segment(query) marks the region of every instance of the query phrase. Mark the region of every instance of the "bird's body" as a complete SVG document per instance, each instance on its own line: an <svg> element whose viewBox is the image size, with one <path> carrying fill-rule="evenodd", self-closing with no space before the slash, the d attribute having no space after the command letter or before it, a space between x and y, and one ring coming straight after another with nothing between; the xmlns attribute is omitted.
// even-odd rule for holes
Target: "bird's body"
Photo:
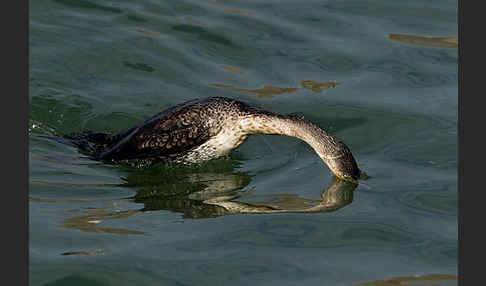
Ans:
<svg viewBox="0 0 486 286"><path fill-rule="evenodd" d="M343 178L349 177L356 179L359 175L359 170L351 153L346 145L316 125L299 117L273 113L234 99L219 97L212 97L185 102L168 109L156 115L150 119L119 134L113 135L102 133L85 132L72 134L66 137L73 143L86 153L90 154L93 158L105 161L120 162L140 161L149 163L164 161L185 164L199 163L228 154L240 145L252 134L277 134L297 137L307 142L338 177Z"/></svg>

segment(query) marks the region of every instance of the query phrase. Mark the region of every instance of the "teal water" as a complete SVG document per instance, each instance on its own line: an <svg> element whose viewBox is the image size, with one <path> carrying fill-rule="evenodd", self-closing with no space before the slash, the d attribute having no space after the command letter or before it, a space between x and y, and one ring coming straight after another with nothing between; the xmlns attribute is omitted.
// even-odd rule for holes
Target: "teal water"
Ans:
<svg viewBox="0 0 486 286"><path fill-rule="evenodd" d="M430 285L457 285L457 154L458 50L452 39L457 37L457 1L355 1L226 1L218 0L180 1L30 0L29 5L29 271L30 285L353 285L397 277L423 277L440 274ZM119 132L175 104L208 95L237 98L275 112L300 114L342 139L353 151L360 167L370 177L355 187L335 180L330 171L305 143L290 137L255 135L228 157L190 168L156 166L140 169L91 161L71 147L44 139L39 134L60 135L82 130Z"/></svg>

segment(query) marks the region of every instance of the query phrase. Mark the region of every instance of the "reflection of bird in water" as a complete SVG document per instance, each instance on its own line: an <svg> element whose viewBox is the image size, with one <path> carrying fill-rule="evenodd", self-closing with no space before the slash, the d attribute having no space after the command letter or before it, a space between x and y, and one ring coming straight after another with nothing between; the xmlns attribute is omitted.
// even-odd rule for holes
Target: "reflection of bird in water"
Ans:
<svg viewBox="0 0 486 286"><path fill-rule="evenodd" d="M98 200L80 200L79 203L96 203L96 206L62 211L66 213L82 212L82 214L61 221L59 227L66 229L73 229L88 232L139 235L149 234L141 229L136 230L103 226L103 222L107 220L119 220L148 211L166 210L177 213L182 213L184 218L208 218L236 214L306 213L318 213L335 211L353 202L353 194L358 185L341 180L335 179L328 188L322 191L322 199L303 198L293 194L256 195L253 190L243 191L251 183L251 175L243 172L234 171L239 164L232 160L215 160L199 166L172 166L164 164L159 164L148 167L131 169L127 177L121 178L126 182L118 186L138 189L133 197L125 198L105 198ZM45 200L29 197L30 202L46 202L55 203L60 200ZM141 209L133 209L132 203L144 204ZM69 200L70 203L75 203L75 200ZM99 202L104 202L101 208Z"/></svg>
<svg viewBox="0 0 486 286"><path fill-rule="evenodd" d="M281 195L286 201L286 205L292 205L292 208L279 208L280 201L252 203L246 203L234 201L236 199L244 197L240 195L226 196L217 196L204 200L205 204L218 206L223 209L219 209L220 215L252 213L302 213L331 212L341 208L351 203L353 199L353 192L357 185L348 183L340 180L334 180L330 186L322 191L322 200L304 199L297 196L285 195ZM252 197L250 194L245 197Z"/></svg>
<svg viewBox="0 0 486 286"><path fill-rule="evenodd" d="M356 188L357 184L335 179L328 188L323 190L321 200L303 198L291 194L257 195L252 191L242 191L251 181L250 175L240 172L234 172L233 167L234 162L221 160L217 162L193 169L181 168L171 168L160 165L156 168L136 171L125 178L126 186L138 188L137 194L132 198L135 203L143 203L144 207L139 211L169 210L173 212L183 213L185 218L205 218L236 214L259 213L263 214L278 213L298 213L329 212L334 211L351 203L353 199L353 193ZM161 172L167 175L162 177L158 176ZM148 186L144 183L148 181L152 181ZM249 200L253 202L242 202Z"/></svg>
<svg viewBox="0 0 486 286"><path fill-rule="evenodd" d="M148 234L141 231L101 227L97 223L112 219L122 219L145 211L166 210L183 214L185 218L208 218L236 214L261 214L284 213L318 213L335 211L353 202L353 193L358 185L335 179L329 187L323 190L321 200L302 198L288 194L282 194L270 196L262 196L254 195L249 192L240 192L250 181L249 175L242 173L187 173L186 180L181 180L177 173L173 173L174 177L157 186L145 186L132 198L134 202L145 204L141 210L111 211L105 208L97 209L90 209L88 214L72 217L62 222L61 227L65 228L91 232L103 232L123 234ZM250 199L268 197L268 200L252 203L235 201L239 199ZM188 184L195 185L193 190L187 191ZM133 180L137 181L142 178L129 178L128 182ZM275 197L284 199L279 201ZM130 182L127 186L132 186Z"/></svg>
<svg viewBox="0 0 486 286"><path fill-rule="evenodd" d="M170 108L156 115L152 118L119 134L114 135L102 133L85 132L68 135L69 142L96 159L114 162L135 162L143 164L165 161L185 164L198 163L229 154L233 150L245 141L250 134L276 134L296 137L308 143L338 178L355 182L360 175L360 171L350 150L345 144L318 126L300 117L288 115L282 115L260 109L237 100L219 97L209 98L189 101Z"/></svg>

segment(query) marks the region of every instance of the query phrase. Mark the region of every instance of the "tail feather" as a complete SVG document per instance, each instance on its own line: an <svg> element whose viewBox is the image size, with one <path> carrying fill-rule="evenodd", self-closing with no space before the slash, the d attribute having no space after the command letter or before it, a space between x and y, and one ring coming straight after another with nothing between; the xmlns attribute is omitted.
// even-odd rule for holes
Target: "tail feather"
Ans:
<svg viewBox="0 0 486 286"><path fill-rule="evenodd" d="M90 131L76 132L61 137L45 135L38 135L38 136L61 143L67 145L78 148L80 152L95 158L96 159L102 159L101 155L117 144L121 140L132 133L132 132L139 127L135 126L121 133L117 134L113 134L94 132Z"/></svg>
<svg viewBox="0 0 486 286"><path fill-rule="evenodd" d="M109 146L113 144L115 138L111 134L101 133L96 133L89 131L78 133L72 133L64 137L63 139L68 140L73 145L77 147L82 151L96 157L96 154L106 151ZM58 141L62 143L64 142Z"/></svg>
<svg viewBox="0 0 486 286"><path fill-rule="evenodd" d="M119 136L114 136L110 134L102 133L96 133L89 131L77 133L72 133L68 135L62 137L45 135L37 135L40 137L55 141L56 142L78 148L81 153L92 156L96 158L101 153L106 151L116 140Z"/></svg>

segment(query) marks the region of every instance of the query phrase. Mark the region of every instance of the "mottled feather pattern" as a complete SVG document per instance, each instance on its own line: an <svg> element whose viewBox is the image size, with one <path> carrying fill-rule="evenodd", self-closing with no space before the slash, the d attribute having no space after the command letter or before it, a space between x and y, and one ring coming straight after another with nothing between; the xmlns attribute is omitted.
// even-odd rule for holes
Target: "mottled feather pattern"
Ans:
<svg viewBox="0 0 486 286"><path fill-rule="evenodd" d="M189 101L168 109L147 120L141 124L133 127L122 133L114 135L87 132L70 135L72 142L87 153L91 153L94 158L106 161L123 162L128 163L132 160L147 163L166 161L185 164L200 163L218 157L226 155L243 143L252 134L276 134L296 137L308 143L331 169L336 174L341 172L350 173L353 178L359 175L359 170L349 149L346 145L315 124L297 116L276 114L245 103L237 100L220 97L212 97L203 99Z"/></svg>
<svg viewBox="0 0 486 286"><path fill-rule="evenodd" d="M138 126L132 127L130 132L126 132L116 135L89 132L72 134L67 137L74 140L80 149L92 154L97 159L112 161L124 161L132 159L140 159L157 158L161 160L187 163L204 161L218 156L222 153L216 151L217 146L201 146L208 140L220 133L222 129L227 129L242 116L255 112L259 109L238 101L226 98L213 97L200 100L193 100L170 108L160 113ZM245 141L239 138L237 146ZM240 137L247 137L242 133Z"/></svg>

